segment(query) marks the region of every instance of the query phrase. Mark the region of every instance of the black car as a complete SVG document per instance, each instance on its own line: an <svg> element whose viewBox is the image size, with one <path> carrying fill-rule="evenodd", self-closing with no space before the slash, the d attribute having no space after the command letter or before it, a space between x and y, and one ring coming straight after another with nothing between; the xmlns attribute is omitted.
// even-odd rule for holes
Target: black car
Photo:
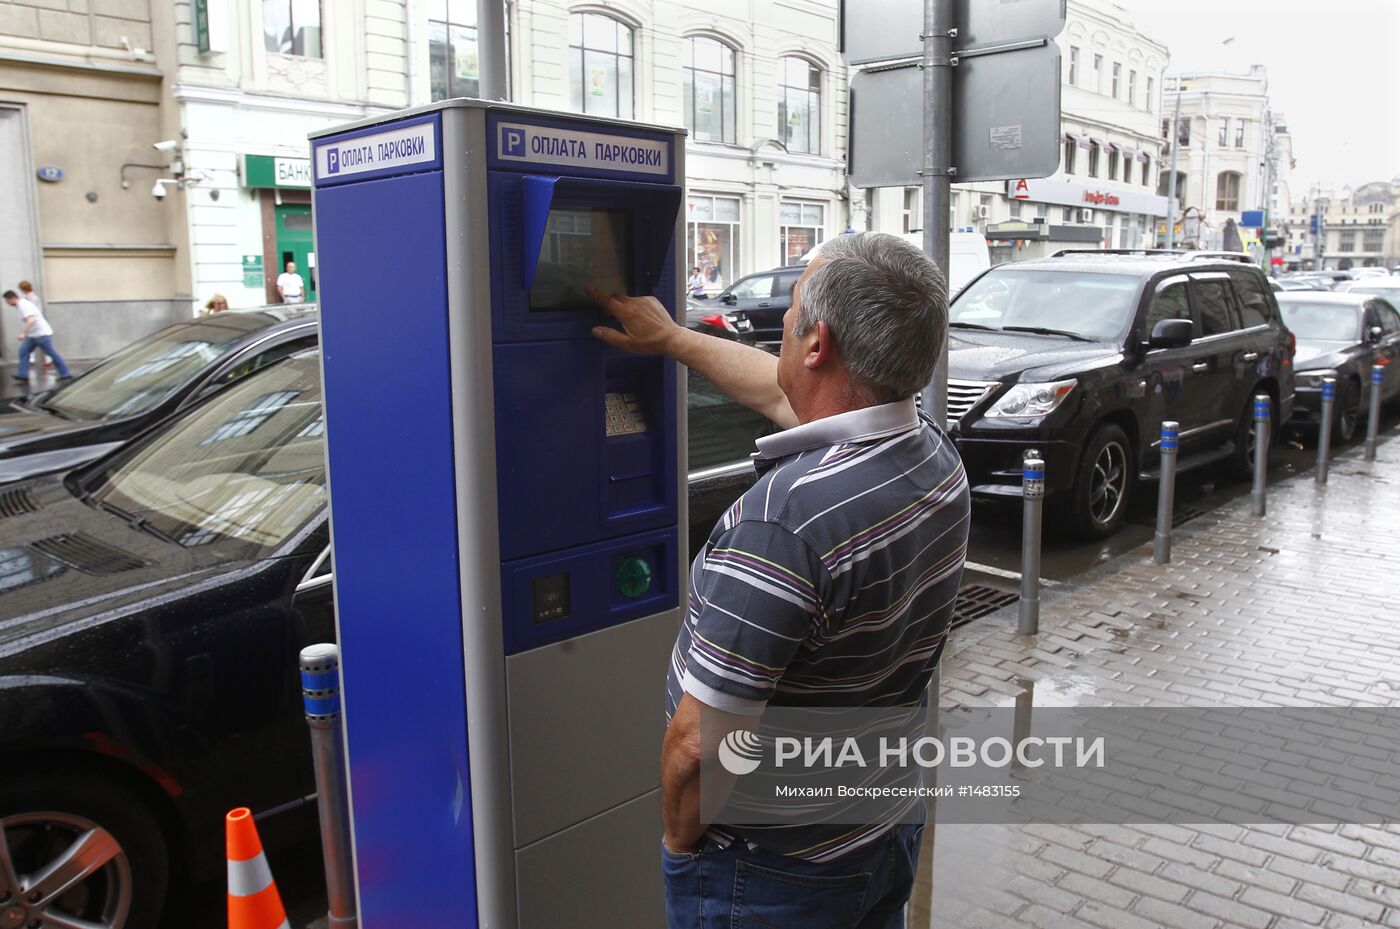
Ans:
<svg viewBox="0 0 1400 929"><path fill-rule="evenodd" d="M1311 427L1314 435L1319 422L1323 378L1330 375L1336 379L1336 402L1332 433L1337 441L1348 442L1356 433L1362 416L1369 410L1372 365L1384 364L1383 401L1400 394L1400 316L1390 302L1381 297L1363 293L1298 292L1276 296L1285 323L1298 339L1296 359L1297 400L1291 424L1298 427Z"/></svg>
<svg viewBox="0 0 1400 929"><path fill-rule="evenodd" d="M215 872L222 863L222 816L243 804L260 813L296 804L315 791L296 668L300 647L334 639L319 364L316 353L304 353L256 373L130 442L125 448L65 477L49 477L0 489L0 758L0 894L0 911L13 925L154 927L168 891ZM266 841L313 824L305 807L260 822ZM36 899L13 897L15 874L35 882Z"/></svg>
<svg viewBox="0 0 1400 929"><path fill-rule="evenodd" d="M73 468L110 452L153 423L273 361L317 344L316 312L300 306L294 310L229 311L170 326L127 346L75 379L52 390L12 401L0 414L0 484Z"/></svg>
<svg viewBox="0 0 1400 929"><path fill-rule="evenodd" d="M791 307L793 287L806 269L805 265L782 267L740 278L713 299L726 307L743 311L752 323L756 340L759 344L775 346L781 343L784 313Z"/></svg>
<svg viewBox="0 0 1400 929"><path fill-rule="evenodd" d="M748 344L754 344L755 338L752 324L744 312L729 309L722 304L716 304L712 301L689 299L686 305L686 322L687 328L730 340L738 341Z"/></svg>
<svg viewBox="0 0 1400 929"><path fill-rule="evenodd" d="M1252 460L1252 396L1261 391L1273 397L1276 423L1291 415L1294 390L1292 337L1280 320L1274 295L1260 269L1235 261L1175 254L1067 254L1067 255L999 265L982 274L957 296L950 309L948 428L958 444L975 495L994 498L1020 495L1023 452L1037 448L1046 462L1046 492L1060 511L1061 523L1082 538L1110 535L1122 521L1136 480L1156 477L1160 424L1166 419L1180 422L1182 470L1224 459L1245 476Z"/></svg>

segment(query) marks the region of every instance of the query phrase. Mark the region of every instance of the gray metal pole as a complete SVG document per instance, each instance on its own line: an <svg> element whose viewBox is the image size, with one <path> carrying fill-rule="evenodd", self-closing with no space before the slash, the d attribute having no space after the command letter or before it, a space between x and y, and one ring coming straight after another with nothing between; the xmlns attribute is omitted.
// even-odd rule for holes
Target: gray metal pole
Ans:
<svg viewBox="0 0 1400 929"><path fill-rule="evenodd" d="M1334 377L1324 377L1322 387L1321 410L1318 443L1318 451L1315 483L1320 486L1327 484L1330 459L1330 451L1336 391L1336 382Z"/></svg>
<svg viewBox="0 0 1400 929"><path fill-rule="evenodd" d="M952 55L955 32L953 25L953 0L924 0L923 71L924 114L923 191L923 250L941 270L946 281L949 270L950 233L949 226L952 138ZM923 392L922 406L941 427L947 419L947 382L948 358L946 332L932 380Z"/></svg>
<svg viewBox="0 0 1400 929"><path fill-rule="evenodd" d="M476 0L478 32L477 37L479 65L479 94L482 99L493 100L508 100L507 59L507 41L505 23L505 3L501 0Z"/></svg>
<svg viewBox="0 0 1400 929"><path fill-rule="evenodd" d="M1268 394L1255 394L1254 403L1255 445L1254 454L1254 480L1252 493L1253 513L1254 517L1262 517L1266 514L1267 461L1270 442L1271 420L1270 408L1271 400Z"/></svg>
<svg viewBox="0 0 1400 929"><path fill-rule="evenodd" d="M305 714L310 731L329 909L328 922L329 929L346 929L357 926L356 904L343 737L341 725L341 699L338 648L335 644L317 644L302 649L300 658Z"/></svg>
<svg viewBox="0 0 1400 929"><path fill-rule="evenodd" d="M1371 377L1371 393L1367 432L1364 456L1366 461L1374 461L1376 456L1382 401L1382 388L1385 369L1383 365L1373 365Z"/></svg>
<svg viewBox="0 0 1400 929"><path fill-rule="evenodd" d="M1028 458L1023 461L1023 496L1024 500L1020 594L1018 618L1018 634L1033 635L1038 633L1040 598L1041 548L1045 463L1040 458Z"/></svg>
<svg viewBox="0 0 1400 929"><path fill-rule="evenodd" d="M1154 563L1163 565L1169 564L1171 559L1172 523L1174 508L1174 490L1179 442L1179 423L1175 421L1164 421L1161 426L1160 449L1161 464L1160 471L1158 508L1154 541Z"/></svg>
<svg viewBox="0 0 1400 929"><path fill-rule="evenodd" d="M1181 97L1181 77L1176 79L1176 97L1172 124L1170 174L1168 190L1168 207L1166 248L1171 249L1175 247L1174 223L1176 211L1175 202L1178 194L1177 187L1177 171L1179 140L1179 124Z"/></svg>

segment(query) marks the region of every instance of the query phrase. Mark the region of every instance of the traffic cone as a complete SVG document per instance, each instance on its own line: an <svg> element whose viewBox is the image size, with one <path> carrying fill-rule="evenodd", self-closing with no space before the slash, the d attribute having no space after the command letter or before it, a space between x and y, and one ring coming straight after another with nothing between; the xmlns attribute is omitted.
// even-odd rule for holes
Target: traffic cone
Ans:
<svg viewBox="0 0 1400 929"><path fill-rule="evenodd" d="M282 902L273 879L249 808L236 808L226 815L226 836L228 879L228 929L290 929Z"/></svg>

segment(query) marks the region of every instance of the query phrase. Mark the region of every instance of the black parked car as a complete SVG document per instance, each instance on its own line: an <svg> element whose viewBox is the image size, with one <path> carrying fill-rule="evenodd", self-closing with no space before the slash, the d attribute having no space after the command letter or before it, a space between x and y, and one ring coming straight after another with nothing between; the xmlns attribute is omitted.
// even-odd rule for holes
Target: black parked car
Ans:
<svg viewBox="0 0 1400 929"><path fill-rule="evenodd" d="M1297 398L1291 425L1318 428L1323 377L1332 376L1336 379L1336 401L1332 436L1341 443L1351 440L1369 407L1372 365L1385 364L1382 397L1386 401L1400 393L1400 315L1386 299L1368 294L1351 292L1343 293L1299 292L1277 296L1283 320L1298 340L1296 359Z"/></svg>
<svg viewBox="0 0 1400 929"><path fill-rule="evenodd" d="M167 327L124 348L75 379L55 389L10 402L0 414L0 484L76 467L111 451L153 423L273 361L317 343L317 317L304 306L286 310L228 311Z"/></svg>
<svg viewBox="0 0 1400 929"><path fill-rule="evenodd" d="M757 343L774 346L780 344L782 338L783 316L792 304L792 292L797 281L806 269L805 265L782 267L742 277L727 288L713 300L728 308L743 311L751 322Z"/></svg>
<svg viewBox="0 0 1400 929"><path fill-rule="evenodd" d="M300 647L334 638L319 366L316 353L304 353L258 372L139 437L117 452L71 474L11 486L0 491L0 758L0 911L7 925L154 927L168 892L222 865L222 816L236 805L267 812L315 792L296 669ZM264 837L275 840L284 815L263 821ZM15 888L15 874L34 884Z"/></svg>
<svg viewBox="0 0 1400 929"><path fill-rule="evenodd" d="M1182 470L1225 459L1235 471L1247 476L1252 458L1252 396L1264 391L1274 398L1276 422L1291 415L1294 389L1292 336L1282 323L1267 278L1254 266L1218 258L1172 254L1104 255L1078 254L997 265L960 292L950 309L948 427L957 442L975 494L985 498L1020 495L1023 452L1035 447L1046 461L1046 489L1066 525L1078 536L1094 538L1111 534L1122 521L1136 480L1157 475L1159 424L1168 419L1180 422Z"/></svg>

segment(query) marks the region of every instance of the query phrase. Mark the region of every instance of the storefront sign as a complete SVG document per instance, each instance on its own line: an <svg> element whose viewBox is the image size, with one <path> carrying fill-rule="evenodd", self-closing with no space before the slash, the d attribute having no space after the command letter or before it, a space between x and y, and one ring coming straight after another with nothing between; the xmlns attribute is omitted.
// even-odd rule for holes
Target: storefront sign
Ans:
<svg viewBox="0 0 1400 929"><path fill-rule="evenodd" d="M243 156L244 161L243 174L244 186L250 188L284 188L309 189L311 185L311 174L310 159L304 158L257 155L248 154Z"/></svg>
<svg viewBox="0 0 1400 929"><path fill-rule="evenodd" d="M1168 215L1168 199L1140 190L1134 190L1127 187L1112 189L1101 186L1093 186L1067 181L1031 178L1007 181L1007 197L1014 199L1067 206L1079 207L1089 204L1099 208L1117 212L1164 216Z"/></svg>
<svg viewBox="0 0 1400 929"><path fill-rule="evenodd" d="M263 288L265 283L263 260L263 255L242 255L243 286L249 288Z"/></svg>

